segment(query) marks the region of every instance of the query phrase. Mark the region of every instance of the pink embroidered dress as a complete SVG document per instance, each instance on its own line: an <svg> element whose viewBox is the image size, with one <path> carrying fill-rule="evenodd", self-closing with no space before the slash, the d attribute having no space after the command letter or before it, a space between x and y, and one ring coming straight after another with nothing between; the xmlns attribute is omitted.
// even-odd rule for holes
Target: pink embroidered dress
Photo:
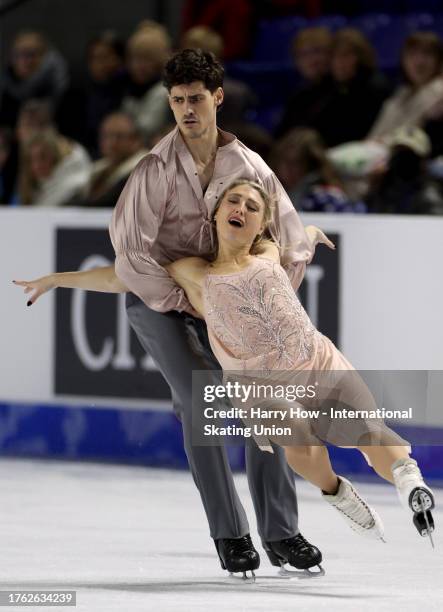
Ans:
<svg viewBox="0 0 443 612"><path fill-rule="evenodd" d="M238 380L243 383L247 380L267 384L290 385L316 383L320 385L320 390L315 400L297 398L297 403L288 403L281 400L261 403L261 405L299 406L309 408L331 400L337 406L361 410L373 410L377 408L373 396L360 376L349 362L329 339L316 330L299 300L284 269L277 263L265 258L255 257L250 265L239 272L228 274L206 274L202 294L209 339L214 353L225 372L225 379ZM378 418L359 418L334 421L328 412L326 418L323 414L317 419L309 419L309 436L304 438L304 443L321 440L344 446L355 446L364 434L380 435L388 433L395 438L395 444L408 445ZM233 401L234 406L250 408L254 402L246 404Z"/></svg>

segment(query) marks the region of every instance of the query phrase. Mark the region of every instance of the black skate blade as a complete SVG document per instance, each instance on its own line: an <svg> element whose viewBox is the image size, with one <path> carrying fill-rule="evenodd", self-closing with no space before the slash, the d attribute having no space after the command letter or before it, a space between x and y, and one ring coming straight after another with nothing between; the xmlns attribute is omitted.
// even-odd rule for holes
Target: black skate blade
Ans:
<svg viewBox="0 0 443 612"><path fill-rule="evenodd" d="M244 583L255 583L256 581L256 576L254 570L253 570L247 570L242 572L243 576L236 575L232 572L229 573L229 578L232 579L236 580L240 580ZM249 577L248 572L249 571L250 571L251 575Z"/></svg>
<svg viewBox="0 0 443 612"><path fill-rule="evenodd" d="M317 566L319 571L310 571L313 569L311 568L300 570L289 570L285 568L284 563L281 563L278 575L283 578L289 579L293 578L304 579L316 578L325 575L325 571L319 563Z"/></svg>
<svg viewBox="0 0 443 612"><path fill-rule="evenodd" d="M434 521L430 510L422 512L417 512L413 518L413 522L421 536L424 537L428 536L430 540L432 547L435 548L434 542L432 537L432 533L434 530Z"/></svg>

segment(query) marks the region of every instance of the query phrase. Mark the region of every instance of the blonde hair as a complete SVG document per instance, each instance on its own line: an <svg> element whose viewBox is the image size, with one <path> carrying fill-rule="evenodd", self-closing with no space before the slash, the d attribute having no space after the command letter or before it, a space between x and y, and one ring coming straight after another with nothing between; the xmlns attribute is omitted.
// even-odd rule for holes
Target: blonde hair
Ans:
<svg viewBox="0 0 443 612"><path fill-rule="evenodd" d="M270 235L268 229L274 218L274 213L276 206L276 198L270 194L258 183L252 180L245 178L238 178L228 185L221 194L211 216L212 223L215 224L215 216L222 202L227 194L236 187L243 185L248 185L258 192L264 204L263 219L264 228L261 234L256 237L251 245L249 253L252 255L257 255L263 252L264 248L269 244L275 244ZM211 261L215 260L218 254L219 246L217 236L215 232L214 249L210 255Z"/></svg>
<svg viewBox="0 0 443 612"><path fill-rule="evenodd" d="M181 43L182 49L192 48L193 49L200 49L205 52L210 52L219 58L223 56L224 45L223 38L215 30L203 25L195 26L186 31L183 36Z"/></svg>
<svg viewBox="0 0 443 612"><path fill-rule="evenodd" d="M145 52L153 54L156 58L160 67L166 62L171 52L171 39L165 27L157 22L149 20L143 20L137 27L135 31L130 37L127 43L127 49L129 53L134 52Z"/></svg>
<svg viewBox="0 0 443 612"><path fill-rule="evenodd" d="M33 135L24 145L21 154L21 168L19 178L19 191L21 202L26 205L33 203L38 187L38 181L32 176L30 158L31 150L35 145L40 146L49 151L54 161L54 169L69 152L71 148L67 140L59 136L53 129L49 128L41 131Z"/></svg>

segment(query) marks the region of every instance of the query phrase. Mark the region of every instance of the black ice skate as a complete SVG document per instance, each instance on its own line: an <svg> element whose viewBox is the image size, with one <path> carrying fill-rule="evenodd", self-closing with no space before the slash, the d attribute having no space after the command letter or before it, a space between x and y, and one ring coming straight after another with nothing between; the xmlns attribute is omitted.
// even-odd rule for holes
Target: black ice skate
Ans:
<svg viewBox="0 0 443 612"><path fill-rule="evenodd" d="M320 564L322 561L322 555L319 549L308 542L301 534L297 534L296 536L278 541L272 542L266 542L264 545L265 550L272 565L280 568L280 575L289 577L298 573L288 571L283 567L286 563L311 575L324 575L324 571ZM319 572L310 572L309 569L316 566L319 568Z"/></svg>
<svg viewBox="0 0 443 612"><path fill-rule="evenodd" d="M229 571L231 575L238 572L243 572L243 579L248 579L247 571L251 571L251 578L255 579L255 575L254 571L260 566L260 558L258 553L252 543L251 536L248 534L239 538L232 538L215 540L215 544L221 564L222 569Z"/></svg>

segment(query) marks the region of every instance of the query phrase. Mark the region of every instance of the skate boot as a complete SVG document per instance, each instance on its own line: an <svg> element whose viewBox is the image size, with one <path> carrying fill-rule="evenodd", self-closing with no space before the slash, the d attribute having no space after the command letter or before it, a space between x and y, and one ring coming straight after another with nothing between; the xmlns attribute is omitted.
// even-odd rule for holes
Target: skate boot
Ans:
<svg viewBox="0 0 443 612"><path fill-rule="evenodd" d="M255 579L255 575L254 571L260 566L260 558L252 543L251 536L248 534L239 538L228 538L215 540L215 544L219 557L222 569L226 569L232 574L238 572L243 572L243 578L248 579L247 572L251 570L252 578Z"/></svg>
<svg viewBox="0 0 443 612"><path fill-rule="evenodd" d="M324 571L320 564L322 561L322 555L319 549L308 542L301 534L297 534L296 536L278 541L268 542L263 543L265 550L272 565L281 568L280 575L290 576L292 573L283 568L286 563L300 570L304 570L313 575L324 574ZM318 565L320 572L308 572L308 569Z"/></svg>
<svg viewBox="0 0 443 612"><path fill-rule="evenodd" d="M402 505L406 508L410 508L414 513L413 522L421 536L429 536L432 546L434 547L433 539L431 534L434 530L434 521L430 510L434 509L434 497L430 488L425 484L420 470L415 460L411 458L397 460L392 466L392 472L396 488Z"/></svg>
<svg viewBox="0 0 443 612"><path fill-rule="evenodd" d="M350 482L346 479L342 477L338 477L340 482L338 492L334 495L327 494L322 492L323 499L329 503L338 510L341 515L352 529L363 536L373 539L379 539L383 541L384 530L383 525L377 513L364 501Z"/></svg>

